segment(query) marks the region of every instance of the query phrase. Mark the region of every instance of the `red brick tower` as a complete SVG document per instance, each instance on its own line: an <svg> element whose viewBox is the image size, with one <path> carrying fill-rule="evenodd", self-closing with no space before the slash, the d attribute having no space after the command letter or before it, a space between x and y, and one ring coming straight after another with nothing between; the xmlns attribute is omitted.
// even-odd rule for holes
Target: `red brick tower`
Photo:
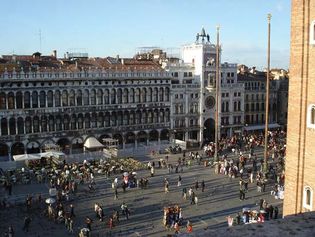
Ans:
<svg viewBox="0 0 315 237"><path fill-rule="evenodd" d="M315 188L315 0L292 0L291 21L291 51L290 68L289 91L288 126L287 149L285 181L284 215L297 214L303 212L315 210L314 194Z"/></svg>

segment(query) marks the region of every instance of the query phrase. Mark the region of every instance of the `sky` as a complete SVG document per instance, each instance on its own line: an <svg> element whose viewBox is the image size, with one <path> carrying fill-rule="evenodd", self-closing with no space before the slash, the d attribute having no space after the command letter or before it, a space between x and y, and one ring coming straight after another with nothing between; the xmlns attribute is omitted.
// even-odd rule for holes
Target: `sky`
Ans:
<svg viewBox="0 0 315 237"><path fill-rule="evenodd" d="M290 0L151 0L22 0L1 0L0 29L0 55L9 54L31 54L40 50L44 55L51 54L55 48L58 52L58 57L62 57L65 52L86 52L92 57L103 57L120 55L120 57L131 57L137 52L137 48L154 46L164 49L179 48L183 45L194 42L202 27L210 34L210 41L215 42L216 25L220 25L220 38L222 46L222 61L224 62L244 64L262 69L266 67L267 61L267 14L272 13L271 28L271 68L288 68L289 62L290 28Z"/></svg>

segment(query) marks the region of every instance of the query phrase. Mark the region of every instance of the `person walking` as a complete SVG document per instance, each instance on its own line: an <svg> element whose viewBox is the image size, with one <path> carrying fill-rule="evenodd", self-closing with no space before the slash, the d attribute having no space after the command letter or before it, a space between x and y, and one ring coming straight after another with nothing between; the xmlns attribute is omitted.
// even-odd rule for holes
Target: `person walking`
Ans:
<svg viewBox="0 0 315 237"><path fill-rule="evenodd" d="M198 190L199 186L198 179L195 183L195 189Z"/></svg>
<svg viewBox="0 0 315 237"><path fill-rule="evenodd" d="M118 190L116 186L114 189L114 200L117 200L118 198Z"/></svg>
<svg viewBox="0 0 315 237"><path fill-rule="evenodd" d="M74 230L73 232L74 221L73 218L70 218L69 221L69 230L68 228L69 233L73 234Z"/></svg>
<svg viewBox="0 0 315 237"><path fill-rule="evenodd" d="M12 226L13 225L9 226L8 231L8 237L14 237L14 230Z"/></svg>
<svg viewBox="0 0 315 237"><path fill-rule="evenodd" d="M87 216L85 220L86 226L86 228L90 230L89 231L93 230L91 229L92 219L91 219L88 217Z"/></svg>
<svg viewBox="0 0 315 237"><path fill-rule="evenodd" d="M182 191L182 196L184 200L187 200L187 190L185 186Z"/></svg>
<svg viewBox="0 0 315 237"><path fill-rule="evenodd" d="M202 192L204 192L205 187L205 183L203 179L201 183Z"/></svg>
<svg viewBox="0 0 315 237"><path fill-rule="evenodd" d="M277 219L278 217L278 211L279 213L278 207L274 207L274 219Z"/></svg>
<svg viewBox="0 0 315 237"><path fill-rule="evenodd" d="M31 218L28 216L27 215L24 219L24 225L22 230L26 232L30 231L29 230L29 227L31 222Z"/></svg>
<svg viewBox="0 0 315 237"><path fill-rule="evenodd" d="M194 191L192 191L191 196L191 203L189 204L192 204L190 205L195 204L195 196L196 198Z"/></svg>
<svg viewBox="0 0 315 237"><path fill-rule="evenodd" d="M176 186L180 187L181 185L181 183L182 179L180 175L179 174L178 181L178 185Z"/></svg>

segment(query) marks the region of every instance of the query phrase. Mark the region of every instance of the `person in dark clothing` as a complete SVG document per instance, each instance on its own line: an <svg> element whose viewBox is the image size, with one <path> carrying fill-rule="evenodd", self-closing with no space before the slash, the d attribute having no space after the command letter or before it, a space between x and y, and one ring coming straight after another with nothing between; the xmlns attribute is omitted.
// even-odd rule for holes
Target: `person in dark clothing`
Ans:
<svg viewBox="0 0 315 237"><path fill-rule="evenodd" d="M205 187L205 183L203 179L201 183L202 192L204 192Z"/></svg>
<svg viewBox="0 0 315 237"><path fill-rule="evenodd" d="M279 213L278 207L275 207L274 210L274 219L277 219L278 217L278 211Z"/></svg>
<svg viewBox="0 0 315 237"><path fill-rule="evenodd" d="M70 218L74 218L75 216L74 212L74 208L73 204L70 204Z"/></svg>
<svg viewBox="0 0 315 237"><path fill-rule="evenodd" d="M198 190L199 186L198 180L197 182L196 180L195 185L196 190Z"/></svg>
<svg viewBox="0 0 315 237"><path fill-rule="evenodd" d="M29 226L31 222L31 218L28 216L27 215L24 219L24 222L23 231L28 232L29 230Z"/></svg>
<svg viewBox="0 0 315 237"><path fill-rule="evenodd" d="M264 199L260 199L260 204L259 202L260 208L260 209L264 209L263 208Z"/></svg>
<svg viewBox="0 0 315 237"><path fill-rule="evenodd" d="M237 213L236 219L237 225L240 225L240 222L241 218L240 213Z"/></svg>
<svg viewBox="0 0 315 237"><path fill-rule="evenodd" d="M91 232L92 229L91 228L92 220L88 217L87 216L85 222L86 224L86 228L90 230Z"/></svg>
<svg viewBox="0 0 315 237"><path fill-rule="evenodd" d="M269 210L270 219L274 218L273 217L273 215L274 209L272 205L270 205Z"/></svg>
<svg viewBox="0 0 315 237"><path fill-rule="evenodd" d="M196 193L192 192L191 197L191 204L195 204L195 194Z"/></svg>

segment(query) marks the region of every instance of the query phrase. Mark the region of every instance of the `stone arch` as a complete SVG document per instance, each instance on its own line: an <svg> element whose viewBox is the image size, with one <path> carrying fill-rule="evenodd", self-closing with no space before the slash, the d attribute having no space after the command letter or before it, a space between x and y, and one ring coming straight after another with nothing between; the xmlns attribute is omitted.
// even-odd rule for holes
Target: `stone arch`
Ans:
<svg viewBox="0 0 315 237"><path fill-rule="evenodd" d="M34 116L33 119L33 133L39 133L40 131L40 124L39 117L38 116Z"/></svg>
<svg viewBox="0 0 315 237"><path fill-rule="evenodd" d="M129 94L129 99L130 103L134 103L135 101L135 93L134 88L131 88Z"/></svg>
<svg viewBox="0 0 315 237"><path fill-rule="evenodd" d="M42 133L43 132L47 132L47 123L48 125L47 120L47 116L46 115L42 115L40 119L40 124Z"/></svg>
<svg viewBox="0 0 315 237"><path fill-rule="evenodd" d="M47 139L43 141L40 145L40 149L44 152L46 151L46 146L55 147L56 147L56 144L54 140L52 139Z"/></svg>
<svg viewBox="0 0 315 237"><path fill-rule="evenodd" d="M70 123L70 129L72 130L76 130L77 128L77 118L76 114L72 114L71 116Z"/></svg>
<svg viewBox="0 0 315 237"><path fill-rule="evenodd" d="M125 143L128 144L134 144L136 139L136 137L134 133L133 132L129 132L125 134Z"/></svg>
<svg viewBox="0 0 315 237"><path fill-rule="evenodd" d="M11 154L12 156L17 155L24 154L25 152L25 148L24 144L20 142L15 142L17 143L12 144L11 149Z"/></svg>
<svg viewBox="0 0 315 237"><path fill-rule="evenodd" d="M162 102L164 101L164 89L165 88L161 87L159 89L159 101Z"/></svg>
<svg viewBox="0 0 315 237"><path fill-rule="evenodd" d="M119 148L122 148L123 144L123 136L120 134L115 134L113 135L113 139L114 139L118 140L119 146Z"/></svg>
<svg viewBox="0 0 315 237"><path fill-rule="evenodd" d="M167 140L168 142L169 138L169 130L167 129L163 129L160 133L160 138L161 142L163 139L164 141Z"/></svg>
<svg viewBox="0 0 315 237"><path fill-rule="evenodd" d="M149 133L149 141L158 141L159 136L159 132L156 130L151 130Z"/></svg>
<svg viewBox="0 0 315 237"><path fill-rule="evenodd" d="M89 90L87 89L86 88L83 92L83 105L89 105Z"/></svg>
<svg viewBox="0 0 315 237"><path fill-rule="evenodd" d="M118 88L117 91L117 103L120 104L122 103L123 99L122 97L123 93L121 88Z"/></svg>
<svg viewBox="0 0 315 237"><path fill-rule="evenodd" d="M146 102L147 102L147 89L146 88L142 88L141 95L142 99L141 99L143 103Z"/></svg>
<svg viewBox="0 0 315 237"><path fill-rule="evenodd" d="M148 89L147 100L148 102L152 102L152 92L153 94L152 89L150 86Z"/></svg>
<svg viewBox="0 0 315 237"><path fill-rule="evenodd" d="M68 106L68 91L67 90L63 90L62 93L62 106Z"/></svg>
<svg viewBox="0 0 315 237"><path fill-rule="evenodd" d="M40 153L40 144L38 142L32 141L33 142L29 142L26 146L26 153L29 154Z"/></svg>
<svg viewBox="0 0 315 237"><path fill-rule="evenodd" d="M0 143L0 161L8 161L9 157L9 147L4 143Z"/></svg>
<svg viewBox="0 0 315 237"><path fill-rule="evenodd" d="M111 100L111 104L116 104L116 90L114 89L112 89L110 95Z"/></svg>
<svg viewBox="0 0 315 237"><path fill-rule="evenodd" d="M70 153L75 154L79 154L84 152L84 145L83 138L81 137L76 137L72 139L71 144L71 148L72 152Z"/></svg>
<svg viewBox="0 0 315 237"><path fill-rule="evenodd" d="M110 94L108 89L105 89L104 96L104 104L109 104L110 102Z"/></svg>
<svg viewBox="0 0 315 237"><path fill-rule="evenodd" d="M61 151L65 153L66 154L70 154L70 147L71 143L69 139L67 138L60 138L57 142L56 144L60 147Z"/></svg>
<svg viewBox="0 0 315 237"><path fill-rule="evenodd" d="M137 141L140 145L140 143L145 143L145 145L146 145L148 137L148 136L147 132L143 131L139 131L141 132L138 132L137 137Z"/></svg>
<svg viewBox="0 0 315 237"><path fill-rule="evenodd" d="M211 118L207 119L204 123L204 130L203 134L204 138L204 141L208 142L210 141L214 141L215 137L215 120Z"/></svg>
<svg viewBox="0 0 315 237"><path fill-rule="evenodd" d="M111 135L109 134L103 134L99 137L99 141L103 144L104 144L103 139L110 138L111 138Z"/></svg>

